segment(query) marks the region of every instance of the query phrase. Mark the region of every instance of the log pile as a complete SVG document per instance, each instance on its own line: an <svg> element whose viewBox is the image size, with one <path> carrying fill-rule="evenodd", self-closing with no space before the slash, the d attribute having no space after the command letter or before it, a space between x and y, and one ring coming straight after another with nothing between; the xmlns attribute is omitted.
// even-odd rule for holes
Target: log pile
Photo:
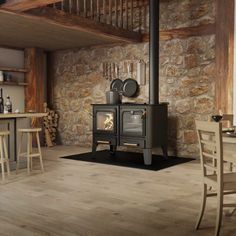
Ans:
<svg viewBox="0 0 236 236"><path fill-rule="evenodd" d="M44 106L47 116L45 116L43 122L44 128L45 140L45 144L47 147L51 147L56 145L56 137L58 124L58 120L59 116L58 115L55 111L48 108L47 105L46 103Z"/></svg>

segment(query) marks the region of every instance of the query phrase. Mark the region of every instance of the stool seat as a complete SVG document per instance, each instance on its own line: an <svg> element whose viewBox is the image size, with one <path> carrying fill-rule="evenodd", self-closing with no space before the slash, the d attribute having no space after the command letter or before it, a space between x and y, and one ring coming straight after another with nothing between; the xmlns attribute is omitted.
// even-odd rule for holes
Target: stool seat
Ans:
<svg viewBox="0 0 236 236"><path fill-rule="evenodd" d="M41 149L39 136L39 132L43 131L42 130L41 128L22 128L18 129L18 131L21 135L21 137L19 143L18 153L17 160L17 164L16 171L18 170L19 166L19 162L21 157L26 157L27 159L27 171L29 175L30 173L30 171L33 170L33 158L34 158L38 157L40 161L41 169L42 172L44 172ZM22 140L24 135L26 135L27 139L27 149L26 153L21 152L22 146ZM37 136L36 137L37 145L37 152L34 152L33 147L33 135Z"/></svg>
<svg viewBox="0 0 236 236"><path fill-rule="evenodd" d="M0 131L0 162L2 175L2 179L4 182L5 178L5 171L4 166L6 163L7 172L9 176L10 174L10 169L8 153L6 138L10 133L9 131Z"/></svg>
<svg viewBox="0 0 236 236"><path fill-rule="evenodd" d="M43 130L40 128L27 128L23 129L18 129L18 132L30 133L33 132L40 132Z"/></svg>
<svg viewBox="0 0 236 236"><path fill-rule="evenodd" d="M0 136L5 136L10 135L10 132L8 131L0 131Z"/></svg>

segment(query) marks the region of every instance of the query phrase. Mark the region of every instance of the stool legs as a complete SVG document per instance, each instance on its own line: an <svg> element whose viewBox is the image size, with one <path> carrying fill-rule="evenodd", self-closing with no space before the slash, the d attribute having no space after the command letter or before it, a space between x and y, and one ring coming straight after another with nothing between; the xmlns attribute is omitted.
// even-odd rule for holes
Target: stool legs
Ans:
<svg viewBox="0 0 236 236"><path fill-rule="evenodd" d="M6 162L7 174L10 175L10 167L9 162L8 153L5 136L0 136L0 160L2 176L2 180L4 181L5 179L5 170L4 165Z"/></svg>
<svg viewBox="0 0 236 236"><path fill-rule="evenodd" d="M18 171L20 157L25 156L27 159L27 173L30 174L30 173L33 169L33 158L35 157L39 157L42 174L44 171L42 156L41 149L39 135L39 131L33 131L29 129L29 130L24 129L24 131L20 131L19 129L19 132L21 132L21 137L19 145L17 161L17 169ZM22 147L22 142L23 134L26 134L27 136L27 149L26 153L22 153L21 151ZM32 148L33 142L33 134L37 135L36 136L37 146L37 153L33 153L33 146Z"/></svg>
<svg viewBox="0 0 236 236"><path fill-rule="evenodd" d="M2 142L3 139L1 135L0 140L0 149L1 163L2 178L3 182L5 180L5 176L4 163L3 147L3 140Z"/></svg>
<svg viewBox="0 0 236 236"><path fill-rule="evenodd" d="M36 135L37 143L39 154L40 163L41 167L41 171L44 172L44 170L42 158L41 146L40 145L39 133L37 131Z"/></svg>
<svg viewBox="0 0 236 236"><path fill-rule="evenodd" d="M23 133L21 133L19 141L18 152L17 158L16 169L16 174L18 172L20 160L21 150L22 145Z"/></svg>
<svg viewBox="0 0 236 236"><path fill-rule="evenodd" d="M4 151L5 159L7 170L7 174L10 175L10 170L9 159L7 147L6 140L4 136L3 138L3 147Z"/></svg>

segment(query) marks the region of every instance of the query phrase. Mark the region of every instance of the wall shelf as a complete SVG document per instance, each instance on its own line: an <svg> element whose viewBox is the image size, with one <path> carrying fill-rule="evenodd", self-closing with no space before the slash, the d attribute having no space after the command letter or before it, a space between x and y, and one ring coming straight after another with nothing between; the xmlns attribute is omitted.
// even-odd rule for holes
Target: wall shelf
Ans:
<svg viewBox="0 0 236 236"><path fill-rule="evenodd" d="M0 87L1 85L16 86L27 86L28 84L29 83L21 82L11 82L3 81L5 82L0 82Z"/></svg>
<svg viewBox="0 0 236 236"><path fill-rule="evenodd" d="M28 71L29 70L18 68L4 67L0 67L0 71L10 72L23 73L27 73Z"/></svg>

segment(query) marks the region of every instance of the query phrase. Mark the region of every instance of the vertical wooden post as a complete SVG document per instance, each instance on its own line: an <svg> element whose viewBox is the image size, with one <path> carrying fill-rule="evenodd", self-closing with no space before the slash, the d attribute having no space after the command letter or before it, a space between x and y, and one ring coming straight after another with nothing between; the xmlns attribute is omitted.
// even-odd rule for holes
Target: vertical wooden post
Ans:
<svg viewBox="0 0 236 236"><path fill-rule="evenodd" d="M232 114L233 110L233 78L234 56L234 0L223 1L221 0L216 0L216 97L215 95L216 103L216 108L217 110L221 109L223 113Z"/></svg>
<svg viewBox="0 0 236 236"><path fill-rule="evenodd" d="M43 112L44 109L43 104L45 101L46 96L45 92L46 74L46 56L43 50L42 49L32 48L28 48L26 49L25 50L25 67L28 71L28 73L26 73L26 81L29 85L25 87L25 111L33 110L37 112Z"/></svg>

